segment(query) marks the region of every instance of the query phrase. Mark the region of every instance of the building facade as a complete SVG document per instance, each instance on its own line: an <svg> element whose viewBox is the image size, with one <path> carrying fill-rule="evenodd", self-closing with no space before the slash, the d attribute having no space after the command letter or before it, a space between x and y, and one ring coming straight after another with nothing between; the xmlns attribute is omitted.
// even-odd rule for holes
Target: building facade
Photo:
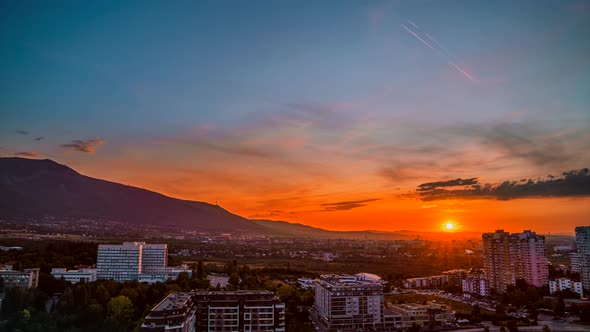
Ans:
<svg viewBox="0 0 590 332"><path fill-rule="evenodd" d="M391 304L387 305L385 313L387 323L384 328L406 329L415 324L421 327L429 327L433 330L439 327L446 327L453 326L455 319L454 313L449 305L443 303L439 303L435 301L429 301L425 304L408 303L395 305Z"/></svg>
<svg viewBox="0 0 590 332"><path fill-rule="evenodd" d="M74 284L82 282L89 282L96 281L97 277L97 269L91 268L86 268L75 270L68 270L65 268L52 268L51 275L56 279L63 279Z"/></svg>
<svg viewBox="0 0 590 332"><path fill-rule="evenodd" d="M102 244L98 246L97 263L97 279L112 279L119 282L134 280L151 283L159 281L162 282L166 280L167 248L167 244L146 244L143 242L126 242L120 245L110 245Z"/></svg>
<svg viewBox="0 0 590 332"><path fill-rule="evenodd" d="M505 292L508 285L514 285L517 279L525 279L529 284L540 287L548 284L548 262L546 253L545 240L545 236L540 236L530 230L526 230L521 233L510 234L501 230L499 230L494 233L483 233L482 238L484 262L484 267L487 276L489 288L494 289L499 293Z"/></svg>
<svg viewBox="0 0 590 332"><path fill-rule="evenodd" d="M485 233L482 235L482 239L484 263L484 267L488 279L489 287L494 289L499 293L505 292L508 285L515 284L516 278L514 271L514 262L512 258L514 254L510 244L510 234L502 230L498 230L494 233Z"/></svg>
<svg viewBox="0 0 590 332"><path fill-rule="evenodd" d="M481 296L485 296L489 295L489 288L488 279L485 274L468 274L462 281L462 290L464 294L469 294Z"/></svg>
<svg viewBox="0 0 590 332"><path fill-rule="evenodd" d="M550 294L554 294L558 291L563 291L567 289L579 294L581 299L583 296L583 286L581 282L577 282L566 278L560 278L556 280L549 281L549 286Z"/></svg>
<svg viewBox="0 0 590 332"><path fill-rule="evenodd" d="M285 305L273 293L266 291L217 291L215 292L199 292L173 293L153 308L143 323L141 330L146 332L163 331L194 332L232 331L255 332L285 332Z"/></svg>
<svg viewBox="0 0 590 332"><path fill-rule="evenodd" d="M578 256L579 270L582 284L585 289L590 289L590 226L581 226L575 228L576 234L576 244Z"/></svg>
<svg viewBox="0 0 590 332"><path fill-rule="evenodd" d="M322 275L316 285L315 303L314 307L318 315L319 321L326 330L334 328L339 329L362 329L379 326L383 323L382 311L383 307L383 285L380 280L362 279L356 276L344 275Z"/></svg>
<svg viewBox="0 0 590 332"><path fill-rule="evenodd" d="M38 284L40 268L29 268L22 271L18 271L9 269L4 270L0 270L0 276L3 280L4 288L20 287L25 288L37 288Z"/></svg>

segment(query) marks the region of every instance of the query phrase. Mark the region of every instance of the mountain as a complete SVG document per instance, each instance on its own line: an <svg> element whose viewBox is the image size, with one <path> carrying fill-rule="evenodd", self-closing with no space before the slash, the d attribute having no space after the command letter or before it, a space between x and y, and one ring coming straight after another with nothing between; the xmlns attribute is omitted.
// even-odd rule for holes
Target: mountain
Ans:
<svg viewBox="0 0 590 332"><path fill-rule="evenodd" d="M408 240L416 238L416 232L409 234L397 232L387 232L371 230L357 231L332 231L301 224L284 221L252 219L252 221L273 231L279 234L287 234L296 236L307 237L327 238L336 239L354 239L377 240Z"/></svg>
<svg viewBox="0 0 590 332"><path fill-rule="evenodd" d="M233 214L218 206L202 202L177 199L147 190L85 176L64 165L59 164L51 160L42 160L19 158L0 158L0 218L33 219L48 216L73 219L78 218L101 220L108 220L138 224L179 226L197 230L231 232L265 232L265 228L243 217Z"/></svg>

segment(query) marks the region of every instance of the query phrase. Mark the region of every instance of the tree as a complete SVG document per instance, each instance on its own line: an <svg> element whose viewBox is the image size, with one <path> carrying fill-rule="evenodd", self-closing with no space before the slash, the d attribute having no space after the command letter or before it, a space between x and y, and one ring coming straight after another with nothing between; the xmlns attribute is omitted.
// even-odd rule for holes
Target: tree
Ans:
<svg viewBox="0 0 590 332"><path fill-rule="evenodd" d="M508 321L507 325L509 332L518 332L518 328L517 321L515 320L512 320Z"/></svg>
<svg viewBox="0 0 590 332"><path fill-rule="evenodd" d="M107 310L107 318L116 324L119 328L126 329L133 318L134 312L134 308L132 303L128 297L120 295L108 301Z"/></svg>
<svg viewBox="0 0 590 332"><path fill-rule="evenodd" d="M412 325L408 330L408 332L420 332L421 329L420 326L415 323L412 323Z"/></svg>
<svg viewBox="0 0 590 332"><path fill-rule="evenodd" d="M542 331L545 332L551 332L551 330L549 326L545 325L544 326Z"/></svg>
<svg viewBox="0 0 590 332"><path fill-rule="evenodd" d="M558 296L557 299L556 306L555 304L554 312L555 316L562 317L565 313L565 304L564 300L562 296Z"/></svg>
<svg viewBox="0 0 590 332"><path fill-rule="evenodd" d="M505 306L501 304L497 304L495 310L496 314L499 315L504 315L506 312Z"/></svg>
<svg viewBox="0 0 590 332"><path fill-rule="evenodd" d="M204 270L203 262L200 259L197 264L196 273L196 274L194 277L194 278L199 279L205 278L206 276Z"/></svg>
<svg viewBox="0 0 590 332"><path fill-rule="evenodd" d="M111 298L111 296L107 289L101 284L96 289L95 297L98 303L100 304L106 309L108 303Z"/></svg>

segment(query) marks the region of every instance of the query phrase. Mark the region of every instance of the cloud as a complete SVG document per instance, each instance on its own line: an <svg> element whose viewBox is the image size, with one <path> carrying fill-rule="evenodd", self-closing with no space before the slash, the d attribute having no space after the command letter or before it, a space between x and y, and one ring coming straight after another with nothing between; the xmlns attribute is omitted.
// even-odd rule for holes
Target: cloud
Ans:
<svg viewBox="0 0 590 332"><path fill-rule="evenodd" d="M587 136L586 129L567 131L553 131L541 128L533 123L495 123L493 124L470 124L451 127L450 132L465 137L473 137L484 147L498 151L502 154L503 158L524 160L536 166L565 166L571 161L579 160L579 146L572 146L577 142L581 142L585 147Z"/></svg>
<svg viewBox="0 0 590 332"><path fill-rule="evenodd" d="M548 177L545 179L522 179L518 181L505 181L499 184L480 184L475 178L425 183L418 186L417 193L423 201L429 201L451 199L486 199L509 200L521 198L560 197L590 196L590 172L588 168L584 168L578 171L575 170L563 172L561 177ZM461 187L463 188L448 189L449 186Z"/></svg>
<svg viewBox="0 0 590 332"><path fill-rule="evenodd" d="M447 181L431 182L422 184L418 186L418 191L425 191L432 190L438 187L466 186L478 184L477 178L473 178L465 179L458 178L456 179Z"/></svg>
<svg viewBox="0 0 590 332"><path fill-rule="evenodd" d="M364 203L366 203L376 201L380 199L372 198L374 199L369 199L354 201L349 201L330 203L325 203L320 206L324 208L322 211L339 211L350 210L356 208L362 207L368 205Z"/></svg>
<svg viewBox="0 0 590 332"><path fill-rule="evenodd" d="M27 135L31 132L24 130L16 130L16 133L22 135Z"/></svg>
<svg viewBox="0 0 590 332"><path fill-rule="evenodd" d="M22 152L18 152L14 153L15 156L24 157L34 158L38 158L42 156L41 155L35 151L20 151Z"/></svg>
<svg viewBox="0 0 590 332"><path fill-rule="evenodd" d="M93 139L81 140L72 140L71 143L63 144L62 147L75 151L83 152L88 153L92 153L101 145L105 143L105 141L99 138L91 138Z"/></svg>

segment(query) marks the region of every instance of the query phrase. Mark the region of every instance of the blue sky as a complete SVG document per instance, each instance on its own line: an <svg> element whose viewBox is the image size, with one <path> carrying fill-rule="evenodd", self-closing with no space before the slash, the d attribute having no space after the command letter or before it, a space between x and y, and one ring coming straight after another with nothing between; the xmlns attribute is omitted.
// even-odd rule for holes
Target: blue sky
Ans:
<svg viewBox="0 0 590 332"><path fill-rule="evenodd" d="M379 203L398 199L390 194L397 189L412 190L422 182L459 177L479 177L491 183L537 177L587 167L590 123L590 4L585 1L254 1L140 1L122 2L4 1L0 4L0 154L53 158L91 175L151 188L178 197L209 201L226 196L227 208L258 216L281 210L277 217L288 218L287 210L300 210L294 203L274 202L276 198L309 197L301 214L325 202L379 198ZM264 189L251 189L264 182Z"/></svg>

